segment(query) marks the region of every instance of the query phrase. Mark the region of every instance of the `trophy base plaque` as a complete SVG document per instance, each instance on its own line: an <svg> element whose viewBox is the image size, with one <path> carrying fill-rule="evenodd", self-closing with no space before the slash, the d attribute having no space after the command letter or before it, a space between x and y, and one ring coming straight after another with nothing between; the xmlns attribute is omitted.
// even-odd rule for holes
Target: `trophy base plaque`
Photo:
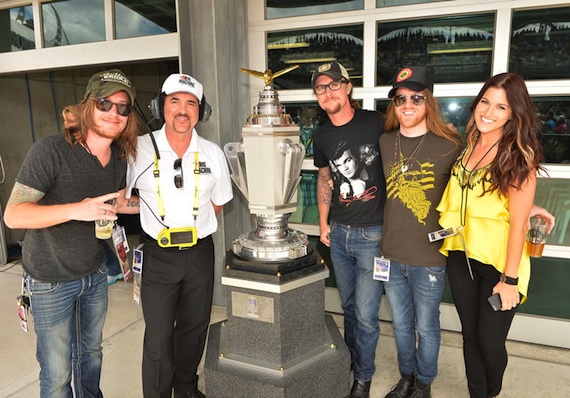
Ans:
<svg viewBox="0 0 570 398"><path fill-rule="evenodd" d="M206 395L218 398L293 398L320 397L343 397L348 395L350 390L350 354L332 317L324 313L324 281L330 273L323 264L308 271L312 266L293 262L288 268L286 262L280 264L271 263L267 265L289 269L289 274L296 276L276 283L268 283L259 278L242 279L243 273L254 274L253 269L234 271L240 273L238 278L232 269L224 271L222 282L225 286L229 303L227 320L210 326L205 363L205 375ZM246 268L247 261L230 255L232 262ZM316 264L316 255L312 253L307 256ZM252 264L253 268L260 264Z"/></svg>

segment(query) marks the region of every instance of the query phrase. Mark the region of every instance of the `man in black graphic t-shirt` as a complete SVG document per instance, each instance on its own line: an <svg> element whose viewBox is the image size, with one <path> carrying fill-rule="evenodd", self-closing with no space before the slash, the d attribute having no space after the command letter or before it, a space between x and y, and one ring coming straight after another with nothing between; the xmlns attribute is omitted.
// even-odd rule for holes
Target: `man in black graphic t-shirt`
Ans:
<svg viewBox="0 0 570 398"><path fill-rule="evenodd" d="M383 116L377 112L360 110L357 102L351 98L352 86L346 69L337 62L321 64L312 76L312 86L321 108L327 112L330 120L318 128L313 137L314 165L319 168L318 187L318 201L320 232L320 240L329 247L344 314L345 340L350 352L354 373L354 382L349 398L367 398L375 369L374 360L379 331L378 311L383 290L383 283L373 279L374 258L379 257L385 195L385 183L382 171L378 141L383 128ZM329 185L331 179L334 185L332 191Z"/></svg>

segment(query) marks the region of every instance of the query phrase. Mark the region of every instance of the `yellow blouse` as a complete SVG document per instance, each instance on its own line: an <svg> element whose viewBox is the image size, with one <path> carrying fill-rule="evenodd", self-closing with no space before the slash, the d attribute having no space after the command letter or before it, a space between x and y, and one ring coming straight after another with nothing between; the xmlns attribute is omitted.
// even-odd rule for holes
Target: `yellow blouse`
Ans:
<svg viewBox="0 0 570 398"><path fill-rule="evenodd" d="M498 191L488 192L483 195L483 178L485 178L485 187L490 185L490 176L485 177L488 167L477 170L471 173L464 168L461 155L452 168L450 178L437 209L440 213L439 223L442 228L457 228L463 224L462 232L465 240L465 247L460 235L446 237L439 252L448 257L448 251L466 251L469 258L474 259L482 263L493 265L499 272L503 273L506 267L507 245L510 227L509 220L509 204L507 196L499 196ZM526 300L530 275L530 258L525 244L522 254L518 272L518 288L523 297L521 303Z"/></svg>

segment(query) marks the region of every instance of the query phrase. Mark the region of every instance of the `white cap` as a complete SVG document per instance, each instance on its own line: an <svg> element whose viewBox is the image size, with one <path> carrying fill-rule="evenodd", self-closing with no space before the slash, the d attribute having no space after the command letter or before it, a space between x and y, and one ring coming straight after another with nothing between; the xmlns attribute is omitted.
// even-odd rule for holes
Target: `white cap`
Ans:
<svg viewBox="0 0 570 398"><path fill-rule="evenodd" d="M188 75L182 74L172 74L167 78L163 84L162 88L162 92L168 95L175 93L182 92L188 93L194 95L199 101L201 103L203 96L203 88L202 84L192 77Z"/></svg>

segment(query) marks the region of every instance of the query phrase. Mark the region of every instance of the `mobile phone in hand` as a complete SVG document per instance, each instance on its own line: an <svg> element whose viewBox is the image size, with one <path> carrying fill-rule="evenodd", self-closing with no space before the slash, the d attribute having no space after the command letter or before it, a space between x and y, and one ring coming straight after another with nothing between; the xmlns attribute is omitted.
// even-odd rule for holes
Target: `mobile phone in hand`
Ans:
<svg viewBox="0 0 570 398"><path fill-rule="evenodd" d="M498 311L501 310L502 305L499 293L496 293L492 295L488 298L489 305L490 304L494 311Z"/></svg>

